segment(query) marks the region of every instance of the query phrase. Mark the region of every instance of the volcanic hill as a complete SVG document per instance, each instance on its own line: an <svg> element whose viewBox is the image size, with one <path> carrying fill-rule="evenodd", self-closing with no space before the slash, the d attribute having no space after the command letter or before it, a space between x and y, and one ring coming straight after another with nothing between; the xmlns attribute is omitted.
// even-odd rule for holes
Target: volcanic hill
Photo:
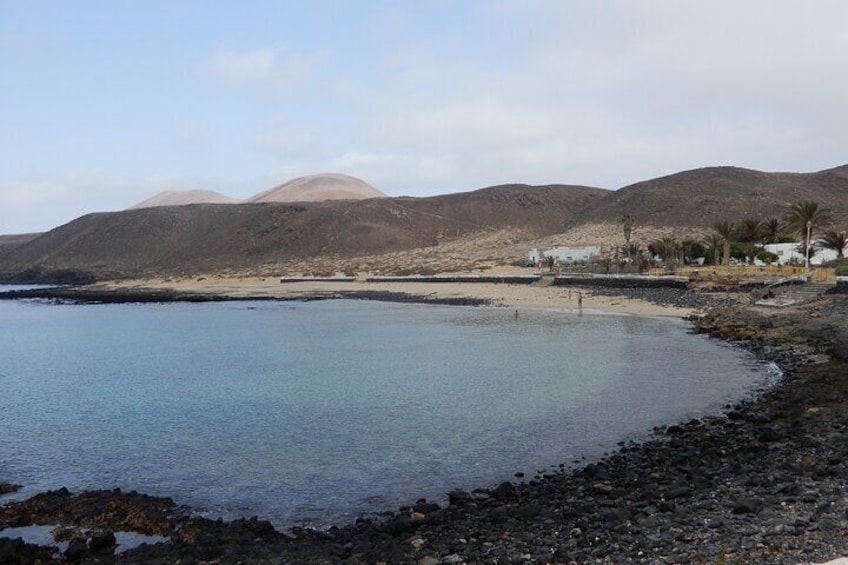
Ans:
<svg viewBox="0 0 848 565"><path fill-rule="evenodd" d="M660 236L697 237L707 233L714 222L726 220L738 222L746 218L782 217L788 206L801 200L814 200L830 212L836 229L848 229L848 165L813 173L769 173L733 167L713 167L687 171L630 185L617 191L572 185L502 185L469 192L424 198L373 198L311 202L253 202L236 205L202 204L157 207L87 215L37 237L10 238L0 248L0 281L65 281L148 276L191 276L216 273L295 274L352 270L390 273L414 268L440 271L473 269L480 266L510 263L525 256L531 246L622 244L620 217L629 213L634 219L633 241L645 244ZM308 176L254 198L276 198L298 185L308 192Z"/></svg>
<svg viewBox="0 0 848 565"><path fill-rule="evenodd" d="M331 200L355 200L387 197L384 193L362 180L348 175L332 173L326 173L297 178L247 199L247 202L315 202Z"/></svg>
<svg viewBox="0 0 848 565"><path fill-rule="evenodd" d="M325 173L296 178L278 186L243 200L227 196L214 191L202 190L163 191L128 208L136 209L165 206L174 206L194 204L235 204L249 202L317 202L329 200L357 200L370 198L385 197L386 195L361 179L347 175L332 173Z"/></svg>
<svg viewBox="0 0 848 565"><path fill-rule="evenodd" d="M712 225L725 220L738 223L747 218L765 219L771 217L782 219L790 205L803 200L817 201L835 220L848 217L848 165L812 173L772 173L734 167L710 167L686 171L633 184L612 192L602 201L582 212L579 221L564 231L562 238L568 241L580 241L586 244L621 244L621 225L618 220L625 214L630 214L634 221L634 239L642 244L667 234L682 237L697 237L709 231ZM848 229L844 223L835 227Z"/></svg>
<svg viewBox="0 0 848 565"><path fill-rule="evenodd" d="M204 190L195 190L173 191L170 190L161 192L143 201L136 204L128 209L138 209L154 207L184 205L206 203L237 203L242 202L238 199L229 197L214 191Z"/></svg>
<svg viewBox="0 0 848 565"><path fill-rule="evenodd" d="M506 185L465 193L425 198L375 198L363 200L287 203L205 204L158 207L86 215L15 248L0 258L0 280L21 281L67 281L160 275L188 275L240 271L271 272L292 261L314 264L435 246L447 241L489 235L500 230L517 230L524 239L541 237L562 231L572 217L591 202L605 197L608 191L591 187L555 185L542 186Z"/></svg>

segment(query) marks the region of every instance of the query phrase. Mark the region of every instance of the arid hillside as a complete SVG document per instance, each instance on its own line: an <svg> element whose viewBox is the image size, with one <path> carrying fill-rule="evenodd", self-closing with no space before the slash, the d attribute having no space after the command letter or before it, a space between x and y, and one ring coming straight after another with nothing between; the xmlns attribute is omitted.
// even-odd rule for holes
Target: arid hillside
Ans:
<svg viewBox="0 0 848 565"><path fill-rule="evenodd" d="M770 173L734 167L712 167L692 170L637 183L610 193L607 198L585 211L577 222L564 231L559 240L589 244L621 244L621 226L618 220L625 214L630 214L634 221L634 239L643 243L664 235L684 237L706 233L714 223L726 220L737 223L747 218L765 219L771 217L782 218L791 204L804 200L816 201L837 220L848 218L848 165L813 173ZM841 224L835 227L846 229L848 225Z"/></svg>
<svg viewBox="0 0 848 565"><path fill-rule="evenodd" d="M384 198L288 203L202 204L160 207L87 215L33 239L0 240L0 280L52 281L165 275L184 276L246 272L271 275L347 271L393 272L469 270L513 262L524 257L532 246L581 245L622 245L621 216L629 213L634 220L632 241L644 244L666 235L680 238L704 236L715 222L783 216L789 205L802 200L815 200L834 217L833 229L848 230L848 165L814 173L769 173L732 167L715 167L693 170L630 185L614 192L590 187L562 185L506 185L429 198Z"/></svg>
<svg viewBox="0 0 848 565"><path fill-rule="evenodd" d="M555 185L546 186L506 185L466 193L426 198L379 198L364 200L283 204L273 203L230 205L205 204L159 207L86 215L15 248L0 258L0 280L63 281L157 275L187 275L241 271L268 272L294 262L325 262L437 246L448 242L490 235L506 229L527 240L561 232L581 210L607 196L608 190L587 187Z"/></svg>
<svg viewBox="0 0 848 565"><path fill-rule="evenodd" d="M14 249L31 241L41 235L41 233L29 233L31 234L0 235L0 258L9 253Z"/></svg>
<svg viewBox="0 0 848 565"><path fill-rule="evenodd" d="M717 221L728 220L740 220L747 217L781 217L788 206L801 200L814 200L838 213L848 212L848 166L836 169L807 174L789 173L769 173L733 167L715 167L692 170L634 184L611 193L605 201L587 212L584 218L586 223L603 221L630 213L637 224L660 226L708 227Z"/></svg>

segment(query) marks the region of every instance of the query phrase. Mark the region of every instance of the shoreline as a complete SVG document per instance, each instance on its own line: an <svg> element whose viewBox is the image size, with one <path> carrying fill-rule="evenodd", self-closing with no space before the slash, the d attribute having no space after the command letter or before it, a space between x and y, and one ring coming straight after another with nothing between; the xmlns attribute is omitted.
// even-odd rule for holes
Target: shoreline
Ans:
<svg viewBox="0 0 848 565"><path fill-rule="evenodd" d="M772 312L718 306L694 322L695 329L750 348L764 358L779 361L785 379L761 395L728 408L728 413L656 429L656 438L639 444L630 444L592 464L564 473L554 473L516 484L507 482L493 489L451 492L448 507L422 501L378 523L367 519L322 533L296 529L284 534L262 521L240 520L222 525L195 517L175 519L145 514L147 520L159 524L157 533L171 533L180 541L129 551L121 561L139 562L207 552L223 562L273 562L278 559L322 563L343 559L352 562L456 563L463 562L589 562L704 563L729 562L796 563L812 559L823 561L848 553L848 542L837 533L846 530L848 503L836 494L848 476L842 465L848 461L848 428L837 409L848 404L847 338L842 332L834 337L824 331L848 312L845 298L829 300L835 305L813 307L810 317L797 316L798 311ZM178 525L216 533L202 543L175 532ZM38 494L42 507L48 498L61 507L76 499L67 493ZM125 500L134 495L102 490L110 494L84 493L77 497ZM8 524L0 511L0 525Z"/></svg>
<svg viewBox="0 0 848 565"><path fill-rule="evenodd" d="M454 305L488 305L518 309L541 309L571 311L584 310L659 317L685 318L706 303L678 305L667 299L653 302L633 296L628 297L609 289L558 286L540 287L516 283L464 282L434 284L412 280L407 282L317 281L280 283L277 279L253 277L225 278L202 278L196 279L151 279L108 281L80 286L14 291L7 298L34 298L104 303L185 301L192 302L241 300L318 300L342 298ZM663 293L678 296L686 292L674 289L641 289L645 296L659 296Z"/></svg>

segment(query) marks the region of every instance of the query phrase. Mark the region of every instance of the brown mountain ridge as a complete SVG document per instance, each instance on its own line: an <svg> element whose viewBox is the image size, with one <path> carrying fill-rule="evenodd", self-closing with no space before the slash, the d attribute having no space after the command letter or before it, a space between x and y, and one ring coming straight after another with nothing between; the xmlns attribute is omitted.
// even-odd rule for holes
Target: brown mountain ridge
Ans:
<svg viewBox="0 0 848 565"><path fill-rule="evenodd" d="M572 215L607 194L606 190L588 187L557 185L540 186L506 185L465 193L425 198L376 198L367 200L296 203L200 204L149 208L109 213L89 214L46 233L0 257L0 281L65 281L161 275L187 275L216 272L270 269L290 261L310 262L330 258L342 259L437 246L442 242L481 235L517 227L528 239L560 232Z"/></svg>
<svg viewBox="0 0 848 565"><path fill-rule="evenodd" d="M782 216L789 205L801 200L814 200L830 211L838 229L848 229L848 165L813 173L770 173L734 167L712 167L686 171L630 185L617 191L572 185L506 185L428 198L375 198L362 200L289 203L269 202L236 205L196 204L87 215L29 241L0 250L0 280L14 281L65 280L236 272L275 273L355 266L367 261L368 266L390 272L404 267L426 255L430 264L439 265L438 254L452 255L451 268L459 268L477 258L508 262L520 259L532 245L621 244L620 216L628 213L635 219L634 239L643 242L666 233L682 236L704 233L717 221Z"/></svg>
<svg viewBox="0 0 848 565"><path fill-rule="evenodd" d="M748 217L762 218L783 216L788 206L802 200L813 200L843 216L848 208L848 166L813 173L770 173L735 167L711 167L686 171L626 186L612 193L603 202L589 210L583 216L584 222L600 222L618 218L627 213L632 215L637 225L706 227L723 220L738 220Z"/></svg>
<svg viewBox="0 0 848 565"><path fill-rule="evenodd" d="M169 190L161 192L132 206L128 209L136 209L165 206L173 206L195 204L238 204L248 202L316 202L330 200L356 200L385 197L384 193L362 180L353 176L335 173L325 173L296 178L243 200L230 197L211 190Z"/></svg>

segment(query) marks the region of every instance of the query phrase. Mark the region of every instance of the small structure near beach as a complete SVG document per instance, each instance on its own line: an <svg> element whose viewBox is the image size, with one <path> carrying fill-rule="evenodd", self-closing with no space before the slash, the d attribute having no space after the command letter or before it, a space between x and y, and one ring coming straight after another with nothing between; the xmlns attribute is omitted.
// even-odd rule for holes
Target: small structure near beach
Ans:
<svg viewBox="0 0 848 565"><path fill-rule="evenodd" d="M804 249L804 244L801 242L791 242L787 243L767 244L762 247L768 252L778 256L777 264L782 265L789 263L803 264L805 260ZM820 247L813 242L814 253L811 254L810 261L810 265L822 265L823 263L837 259L837 252L831 249L827 249Z"/></svg>

